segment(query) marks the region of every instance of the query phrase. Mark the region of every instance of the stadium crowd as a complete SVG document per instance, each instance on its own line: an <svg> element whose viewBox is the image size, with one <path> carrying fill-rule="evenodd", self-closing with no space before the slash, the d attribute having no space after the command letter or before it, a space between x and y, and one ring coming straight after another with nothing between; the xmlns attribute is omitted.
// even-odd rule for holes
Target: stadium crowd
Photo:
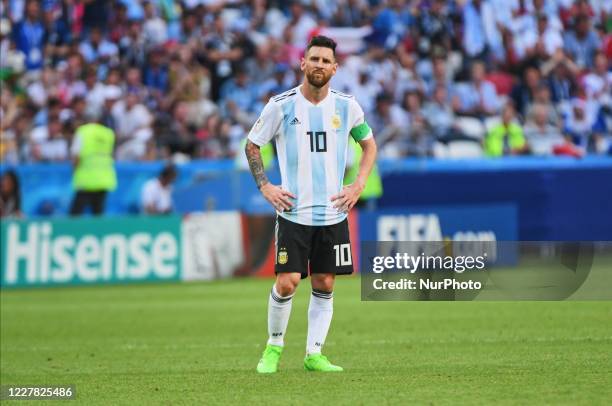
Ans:
<svg viewBox="0 0 612 406"><path fill-rule="evenodd" d="M69 160L75 129L94 120L114 130L117 138L115 155L118 160L232 158L269 97L297 85L301 77L299 62L310 35L321 33L337 39L340 68L331 86L356 96L376 136L382 158L414 156L498 156L511 154L574 155L612 153L612 2L606 0L319 0L301 1L231 0L0 0L0 157L8 164Z"/></svg>

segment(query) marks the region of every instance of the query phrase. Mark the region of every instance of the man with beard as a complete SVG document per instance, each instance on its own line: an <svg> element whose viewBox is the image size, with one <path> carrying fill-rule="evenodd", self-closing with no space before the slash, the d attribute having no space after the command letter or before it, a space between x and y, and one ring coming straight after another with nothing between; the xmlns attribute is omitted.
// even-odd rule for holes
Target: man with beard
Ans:
<svg viewBox="0 0 612 406"><path fill-rule="evenodd" d="M249 134L245 149L251 171L261 193L277 212L275 239L276 252L275 268L276 280L269 297L268 314L268 343L257 368L258 373L272 373L277 372L292 304L292 299L299 282L310 274L312 290L308 313L308 333L304 368L309 371L343 371L341 367L332 364L321 353L331 322L333 310L332 294L336 275L352 274L353 266L347 218L349 210L357 203L376 158L376 145L362 109L352 96L330 89L329 81L338 68L335 53L336 43L328 37L316 36L311 39L301 60L301 70L306 74L301 85L270 99ZM270 183L264 171L259 148L275 139L282 181L279 186ZM361 145L363 153L355 182L343 187L349 136Z"/></svg>

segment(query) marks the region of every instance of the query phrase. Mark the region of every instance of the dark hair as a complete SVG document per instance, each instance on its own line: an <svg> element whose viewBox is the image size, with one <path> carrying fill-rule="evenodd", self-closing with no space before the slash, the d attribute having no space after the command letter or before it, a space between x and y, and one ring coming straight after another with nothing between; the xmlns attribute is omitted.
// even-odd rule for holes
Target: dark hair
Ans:
<svg viewBox="0 0 612 406"><path fill-rule="evenodd" d="M336 48L337 44L334 40L325 36L319 35L312 37L306 49L306 53L313 47L322 47L329 48L333 51L334 59L336 55Z"/></svg>
<svg viewBox="0 0 612 406"><path fill-rule="evenodd" d="M17 174L14 170L10 169L6 171L1 175L2 178L6 177L11 179L13 185L13 189L10 196L4 196L10 198L11 196L14 200L15 204L14 210L21 211L21 205L20 186L19 179Z"/></svg>
<svg viewBox="0 0 612 406"><path fill-rule="evenodd" d="M167 164L161 171L159 175L160 178L169 179L174 178L176 177L177 173L176 167L172 164Z"/></svg>

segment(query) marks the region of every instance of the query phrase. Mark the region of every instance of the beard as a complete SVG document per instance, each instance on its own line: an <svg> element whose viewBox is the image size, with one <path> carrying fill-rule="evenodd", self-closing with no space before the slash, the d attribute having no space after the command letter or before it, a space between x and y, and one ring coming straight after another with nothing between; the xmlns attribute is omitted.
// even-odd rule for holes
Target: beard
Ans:
<svg viewBox="0 0 612 406"><path fill-rule="evenodd" d="M316 72L321 74L319 75L320 74L315 75L315 72L311 72L306 74L306 77L310 85L311 85L317 88L321 88L326 85L329 81L331 77L331 75L327 75L323 72L318 71Z"/></svg>

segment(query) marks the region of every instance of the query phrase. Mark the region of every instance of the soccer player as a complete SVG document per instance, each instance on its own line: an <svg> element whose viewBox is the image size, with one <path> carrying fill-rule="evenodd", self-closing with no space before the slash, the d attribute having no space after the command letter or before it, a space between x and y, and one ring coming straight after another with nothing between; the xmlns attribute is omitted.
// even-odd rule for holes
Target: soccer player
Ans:
<svg viewBox="0 0 612 406"><path fill-rule="evenodd" d="M335 276L353 273L353 267L347 218L348 212L357 202L376 158L376 145L361 108L352 96L330 89L329 81L338 68L335 57L336 42L323 36L315 36L309 43L300 64L305 77L301 85L270 99L249 134L245 149L251 171L262 195L275 207L277 214L275 234L276 254L275 268L276 280L270 293L268 309L268 343L257 368L258 373L273 373L277 371L292 305L292 299L298 283L310 273L312 290L308 313L308 331L304 368L309 371L343 371L341 367L332 364L321 353L331 322L333 309L333 291ZM282 183L279 187L270 183L264 172L260 148L275 139ZM354 183L343 187L349 137L353 137L363 149L358 175Z"/></svg>

